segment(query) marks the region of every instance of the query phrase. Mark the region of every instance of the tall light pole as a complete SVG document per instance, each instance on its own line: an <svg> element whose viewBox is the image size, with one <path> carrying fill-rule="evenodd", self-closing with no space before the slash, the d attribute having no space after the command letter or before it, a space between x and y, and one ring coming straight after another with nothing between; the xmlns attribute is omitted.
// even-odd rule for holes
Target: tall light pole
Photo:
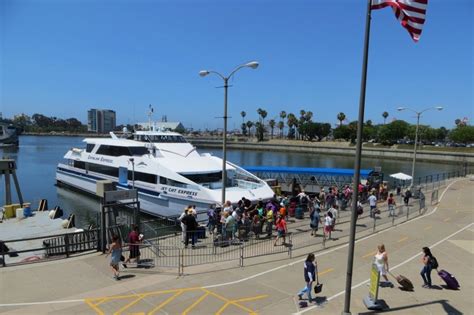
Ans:
<svg viewBox="0 0 474 315"><path fill-rule="evenodd" d="M417 148L418 136L419 124L420 118L422 114L423 113L429 110L436 110L440 111L444 108L440 106L435 106L437 107L433 107L427 108L421 111L417 111L413 109L406 107L398 107L397 110L400 111L407 110L411 111L415 113L417 118L417 122L415 134L414 152L413 155L412 169L411 176L412 176L411 187L414 187L415 177L415 170L416 158Z"/></svg>
<svg viewBox="0 0 474 315"><path fill-rule="evenodd" d="M203 70L199 72L199 76L204 77L210 74L215 74L219 76L224 82L224 113L223 120L224 118L223 141L223 154L222 177L222 194L221 201L223 206L226 200L225 199L227 175L226 172L226 155L227 133L227 104L228 86L228 82L231 77L239 70L246 67L256 69L260 64L256 61L252 61L245 64L243 64L237 67L227 76L225 76L216 71L210 70Z"/></svg>

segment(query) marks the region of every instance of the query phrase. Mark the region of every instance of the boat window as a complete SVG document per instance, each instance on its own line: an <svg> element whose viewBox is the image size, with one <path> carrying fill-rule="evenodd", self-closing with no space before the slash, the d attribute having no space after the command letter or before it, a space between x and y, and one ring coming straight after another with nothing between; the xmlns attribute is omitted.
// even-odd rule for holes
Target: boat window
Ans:
<svg viewBox="0 0 474 315"><path fill-rule="evenodd" d="M4 134L3 129L0 125L0 136Z"/></svg>
<svg viewBox="0 0 474 315"><path fill-rule="evenodd" d="M187 142L183 136L177 135L139 135L141 136L136 136L136 140L144 142L148 142L150 141L156 143L187 143Z"/></svg>
<svg viewBox="0 0 474 315"><path fill-rule="evenodd" d="M95 144L92 144L88 143L86 147L86 152L91 153L89 152L93 152L92 151L95 146Z"/></svg>
<svg viewBox="0 0 474 315"><path fill-rule="evenodd" d="M88 164L89 170L89 171L103 174L115 177L118 177L118 168L106 166L104 165L90 163Z"/></svg>
<svg viewBox="0 0 474 315"><path fill-rule="evenodd" d="M112 156L130 156L130 151L129 153L128 147L117 146L101 145L98 150L96 154Z"/></svg>
<svg viewBox="0 0 474 315"><path fill-rule="evenodd" d="M85 169L85 162L80 161L76 161L76 159L73 163L73 166L76 167L74 168Z"/></svg>
<svg viewBox="0 0 474 315"><path fill-rule="evenodd" d="M144 173L135 171L134 178L135 181L140 181L149 183L156 184L157 180L157 176L153 174ZM132 171L128 171L128 178L129 180L133 180L132 175Z"/></svg>
<svg viewBox="0 0 474 315"><path fill-rule="evenodd" d="M160 177L160 184L172 186L176 187L187 188L188 185L184 183L167 178L163 177Z"/></svg>
<svg viewBox="0 0 474 315"><path fill-rule="evenodd" d="M213 172L215 173L195 174L191 174L187 175L181 174L181 175L194 182L198 184L207 183L211 183L218 182L222 180L222 172Z"/></svg>
<svg viewBox="0 0 474 315"><path fill-rule="evenodd" d="M148 149L145 147L129 147L130 153L133 156L140 156L145 155L149 153Z"/></svg>

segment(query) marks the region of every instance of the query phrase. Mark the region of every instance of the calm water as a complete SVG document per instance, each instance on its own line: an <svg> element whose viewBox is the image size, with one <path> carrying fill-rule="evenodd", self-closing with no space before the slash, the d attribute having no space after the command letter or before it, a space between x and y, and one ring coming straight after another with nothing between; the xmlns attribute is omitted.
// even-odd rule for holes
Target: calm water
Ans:
<svg viewBox="0 0 474 315"><path fill-rule="evenodd" d="M46 198L49 203L49 208L59 205L68 215L71 211L76 214L78 225L82 226L95 219L99 208L99 202L91 197L55 186L55 169L58 162L62 161L65 154L70 147L84 147L81 137L49 137L21 136L20 141L20 147L16 149L10 148L0 148L0 156L7 156L16 160L18 167L17 172L24 200L32 202L32 206L36 209L39 199ZM252 166L279 166L302 167L320 167L353 168L354 161L352 157L342 156L308 154L304 153L256 152L244 150L228 150L228 160L239 165ZM411 161L376 159L362 159L362 168L372 168L380 165L385 174L400 172L411 174ZM417 162L417 176L422 176L460 170L457 164L445 164L422 162ZM0 177L0 205L5 204L4 187L4 179ZM201 149L200 152L209 152L217 156L221 156L221 149ZM17 200L16 193L12 197Z"/></svg>

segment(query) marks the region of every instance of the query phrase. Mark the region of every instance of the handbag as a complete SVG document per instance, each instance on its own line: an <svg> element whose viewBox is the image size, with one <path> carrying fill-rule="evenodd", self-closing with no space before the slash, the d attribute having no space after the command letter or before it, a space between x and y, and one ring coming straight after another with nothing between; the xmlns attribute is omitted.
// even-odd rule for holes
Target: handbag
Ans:
<svg viewBox="0 0 474 315"><path fill-rule="evenodd" d="M121 254L120 261L124 262L125 261L125 257L122 255Z"/></svg>
<svg viewBox="0 0 474 315"><path fill-rule="evenodd" d="M318 282L320 281L319 280L318 273L316 273L316 279L317 283L314 288L315 295L316 294L320 293L322 292L323 284Z"/></svg>
<svg viewBox="0 0 474 315"><path fill-rule="evenodd" d="M315 295L316 294L320 293L322 292L323 284L321 283L317 283L314 288Z"/></svg>

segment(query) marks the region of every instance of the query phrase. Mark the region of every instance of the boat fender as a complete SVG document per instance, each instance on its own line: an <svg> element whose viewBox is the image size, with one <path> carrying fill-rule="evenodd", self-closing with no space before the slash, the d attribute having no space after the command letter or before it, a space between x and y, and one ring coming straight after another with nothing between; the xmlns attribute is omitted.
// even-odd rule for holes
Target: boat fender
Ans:
<svg viewBox="0 0 474 315"><path fill-rule="evenodd" d="M50 210L48 215L50 219L53 219L54 218L55 210Z"/></svg>

